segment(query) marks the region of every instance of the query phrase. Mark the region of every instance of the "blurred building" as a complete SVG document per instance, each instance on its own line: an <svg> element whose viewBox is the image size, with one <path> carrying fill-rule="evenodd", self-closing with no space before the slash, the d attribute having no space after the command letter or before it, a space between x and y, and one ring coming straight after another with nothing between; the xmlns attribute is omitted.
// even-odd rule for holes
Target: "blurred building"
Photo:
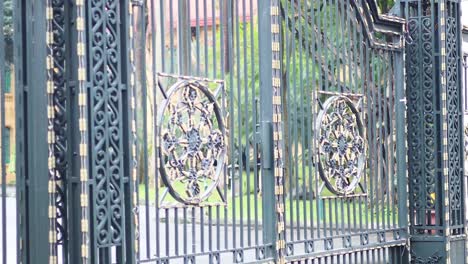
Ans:
<svg viewBox="0 0 468 264"><path fill-rule="evenodd" d="M7 184L13 184L15 181L15 158L16 160L15 151L15 131L16 127L15 122L15 115L14 76L14 71L12 67L6 67L4 91L5 91L5 129L0 129L0 136L4 140L0 142L0 159L3 154L6 156L4 157L6 164L6 180ZM2 171L2 169L0 165L0 176ZM2 146L1 142L6 142Z"/></svg>

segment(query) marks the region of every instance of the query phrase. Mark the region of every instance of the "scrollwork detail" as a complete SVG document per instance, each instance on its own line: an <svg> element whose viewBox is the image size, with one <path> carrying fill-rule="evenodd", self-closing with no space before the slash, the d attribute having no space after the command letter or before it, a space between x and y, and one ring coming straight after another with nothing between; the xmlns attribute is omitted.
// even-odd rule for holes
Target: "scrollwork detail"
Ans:
<svg viewBox="0 0 468 264"><path fill-rule="evenodd" d="M320 175L325 184L330 191L338 195L345 195L353 193L360 183L363 173L366 159L365 154L366 146L363 134L363 128L358 111L348 97L340 96L332 96L324 103L323 110L318 114L317 126L319 142L319 169Z"/></svg>

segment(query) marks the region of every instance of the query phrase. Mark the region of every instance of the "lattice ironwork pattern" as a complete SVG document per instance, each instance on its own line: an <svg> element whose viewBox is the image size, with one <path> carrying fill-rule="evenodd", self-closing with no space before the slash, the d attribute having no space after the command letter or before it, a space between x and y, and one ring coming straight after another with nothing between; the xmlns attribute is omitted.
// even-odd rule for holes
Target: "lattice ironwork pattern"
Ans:
<svg viewBox="0 0 468 264"><path fill-rule="evenodd" d="M363 131L363 126L358 111L351 100L342 96L333 96L326 100L322 109L317 118L317 126L319 142L319 171L320 175L328 189L335 194L344 195L353 193L360 183L365 166L366 154L366 146Z"/></svg>
<svg viewBox="0 0 468 264"><path fill-rule="evenodd" d="M120 3L116 0L102 0L100 1L90 1L87 9L91 26L88 28L89 54L89 79L91 88L89 92L90 104L90 139L91 163L90 172L94 183L92 200L93 206L93 215L95 238L97 246L105 248L122 244L124 234L123 223L124 219L123 196L124 189L123 160L122 94L121 71L121 29L119 21L120 13L119 9Z"/></svg>
<svg viewBox="0 0 468 264"><path fill-rule="evenodd" d="M198 204L204 201L215 191L219 188L220 179L223 178L226 158L226 132L222 110L215 96L203 82L189 79L177 82L167 92L167 97L161 107L158 125L159 129L160 157L162 163L160 168L162 179L171 194L177 201L187 204ZM224 85L220 83L216 93L222 93Z"/></svg>
<svg viewBox="0 0 468 264"><path fill-rule="evenodd" d="M438 89L434 82L434 61L433 54L434 50L433 39L433 24L431 16L425 16L420 19L409 19L409 33L413 41L408 44L407 53L407 79L408 87L407 91L408 97L408 119L409 143L408 158L410 163L415 165L409 167L412 178L410 182L411 194L411 207L417 210L416 218L412 218L421 225L425 220L425 213L436 209L436 199L435 201L436 186L441 183L438 179L437 167L438 162L435 154L439 149L437 135L437 123L436 112L438 108L435 99ZM420 129L423 125L425 129ZM422 85L422 89L418 88Z"/></svg>
<svg viewBox="0 0 468 264"><path fill-rule="evenodd" d="M46 59L47 65L46 69L47 73L47 126L48 168L49 186L48 190L49 198L48 214L49 222L49 263L54 264L58 263L57 257L58 253L57 240L57 232L56 228L57 222L56 193L56 162L55 157L56 139L54 126L55 118L55 91L60 89L56 74L56 67L60 65L59 58L55 57L56 39L53 33L54 31L53 24L54 26L53 12L49 12L47 18L46 31L47 55ZM45 3L49 11L52 11L52 3L50 0Z"/></svg>
<svg viewBox="0 0 468 264"><path fill-rule="evenodd" d="M56 188L56 199L57 217L56 223L57 235L57 243L63 245L67 238L67 212L66 189L66 177L69 166L67 154L68 148L68 137L67 102L66 79L65 65L66 61L66 46L65 29L66 25L65 14L65 4L63 0L52 1L53 17L53 23L52 28L54 41L53 46L54 68L53 74L54 90L54 121L55 143L54 151L56 166L55 176Z"/></svg>
<svg viewBox="0 0 468 264"><path fill-rule="evenodd" d="M460 79L461 68L459 34L459 4L453 1L422 1L405 4L405 14L408 20L409 30L408 46L406 53L408 116L408 162L410 190L410 231L416 239L410 242L415 245L411 258L436 262L427 258L429 252L422 241L436 235L449 237L466 233L463 224L465 220L464 212L463 155L462 139L463 131ZM431 250L444 252L439 259L457 262L466 262L464 253L453 249L466 246L463 238L455 242L435 243Z"/></svg>
<svg viewBox="0 0 468 264"><path fill-rule="evenodd" d="M78 66L78 110L80 143L78 153L79 153L80 167L79 173L80 177L80 204L81 210L80 214L81 218L81 224L80 228L81 234L81 260L83 264L89 263L90 259L90 235L89 198L89 160L89 151L88 147L89 133L90 128L88 123L89 113L87 78L87 64L85 44L87 39L85 30L86 10L84 1L77 1L76 6L76 18L77 42L76 46Z"/></svg>
<svg viewBox="0 0 468 264"><path fill-rule="evenodd" d="M463 125L461 117L462 115L462 108L461 104L462 100L461 85L461 70L459 33L460 29L457 21L458 9L454 3L447 3L448 13L446 27L446 45L447 55L446 59L447 83L447 125L449 173L450 210L451 225L455 226L464 224L463 188L463 150L462 146L463 142L462 137Z"/></svg>

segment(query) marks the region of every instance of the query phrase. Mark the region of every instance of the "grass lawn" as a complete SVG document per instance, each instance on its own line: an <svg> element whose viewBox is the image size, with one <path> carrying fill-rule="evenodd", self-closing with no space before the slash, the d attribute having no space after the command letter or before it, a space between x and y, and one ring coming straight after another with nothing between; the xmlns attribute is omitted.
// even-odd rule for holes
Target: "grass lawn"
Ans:
<svg viewBox="0 0 468 264"><path fill-rule="evenodd" d="M293 223L310 221L311 218L315 223L320 219L326 223L342 224L366 222L366 216L368 221L383 222L382 218L389 219L393 219L393 212L384 206L384 208L366 208L366 203L363 197L360 203L358 198L352 199L338 199L315 199L311 200L293 199L285 199L285 218L287 224ZM243 181L243 195L233 196L232 191L227 188L227 203L224 209L220 209L220 219L224 220L227 214L227 221L238 221L242 219L245 221L258 219L260 223L263 215L262 204L262 199L261 195L254 192L254 184L253 173L251 173L249 178L244 171L242 179L248 179L250 191L247 191L247 180ZM154 206L156 195L156 188L148 188L148 198L149 204ZM146 193L145 185L140 183L139 190L139 194L140 204L144 204ZM207 202L221 202L220 196L215 192L208 198ZM176 201L168 192L163 201L172 203ZM183 193L184 187L181 183L176 185L179 192ZM159 198L165 191L166 187L159 187ZM329 197L331 194L327 191L321 194ZM398 215L395 215L395 219L398 219Z"/></svg>

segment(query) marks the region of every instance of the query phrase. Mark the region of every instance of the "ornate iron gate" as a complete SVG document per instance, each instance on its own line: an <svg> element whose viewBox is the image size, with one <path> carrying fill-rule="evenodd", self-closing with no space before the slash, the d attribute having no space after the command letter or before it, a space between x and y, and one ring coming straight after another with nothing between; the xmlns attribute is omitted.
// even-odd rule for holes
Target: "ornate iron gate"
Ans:
<svg viewBox="0 0 468 264"><path fill-rule="evenodd" d="M312 1L282 0L190 0L133 1L103 0L49 1L0 0L1 14L0 61L1 201L1 263L33 263L390 263L464 263L466 254L462 135L462 68L458 1L398 1L390 15L379 14L377 4L371 0L334 0ZM7 197L12 156L8 142L15 142L16 201ZM8 97L14 93L15 126L8 122ZM10 247L10 226L18 227L15 253ZM18 223L6 216L16 202Z"/></svg>
<svg viewBox="0 0 468 264"><path fill-rule="evenodd" d="M403 40L403 20L397 17L379 15L373 1L282 1L281 13L284 20L281 34L282 48L282 97L284 128L284 143L285 243L285 259L300 262L309 260L336 263L397 263L405 261L407 232L406 189L406 168L404 139Z"/></svg>
<svg viewBox="0 0 468 264"><path fill-rule="evenodd" d="M270 1L199 1L160 1L138 6L135 26L139 31L136 35L137 87L141 87L139 125L141 186L139 190L140 212L140 262L158 261L162 263L195 263L258 262L270 260L300 262L306 260L364 263L399 262L405 259L407 235L406 187L403 70L403 19L379 15L373 1Z"/></svg>

